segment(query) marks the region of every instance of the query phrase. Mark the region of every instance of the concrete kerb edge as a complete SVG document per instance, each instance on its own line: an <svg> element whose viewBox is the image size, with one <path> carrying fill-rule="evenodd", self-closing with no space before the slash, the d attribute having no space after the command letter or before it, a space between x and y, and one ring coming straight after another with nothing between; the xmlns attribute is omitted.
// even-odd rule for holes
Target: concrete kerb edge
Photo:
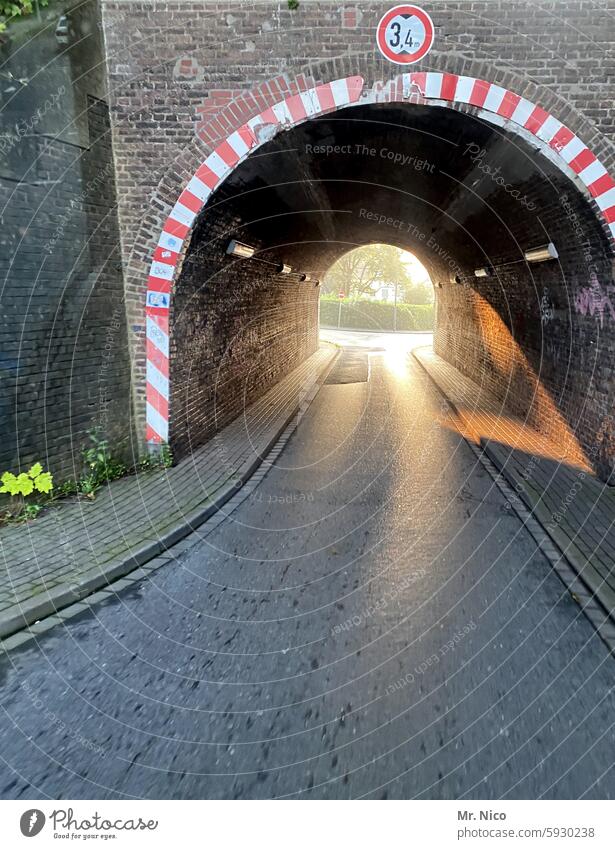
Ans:
<svg viewBox="0 0 615 849"><path fill-rule="evenodd" d="M570 594L592 625L611 653L615 655L615 617L608 606L602 602L599 589L594 589L585 579L583 573L561 547L558 541L549 531L515 491L505 468L496 462L495 455L488 451L484 439L477 436L480 448L475 445L462 434L460 434L469 447L511 505L520 520L534 539L539 549L548 561ZM463 415L418 354L415 349L410 353L429 378L454 413L463 420L466 427L470 429Z"/></svg>
<svg viewBox="0 0 615 849"><path fill-rule="evenodd" d="M129 555L110 562L102 572L100 568L88 570L76 584L61 584L51 589L42 599L34 598L6 609L0 616L0 647L8 650L40 635L23 630L43 619L51 619L68 607L80 606L83 599L109 587L108 597L112 591L111 584L138 570L155 559L159 559L158 568L173 559L172 547L186 538L218 511L234 496L264 462L267 456L297 414L316 397L317 390L324 382L340 354L340 350L331 344L331 355L298 395L290 413L277 423L271 436L259 454L238 468L232 484L225 486L207 506L195 509L174 526L163 533L155 540L147 543ZM140 574L135 580L142 580L144 575Z"/></svg>
<svg viewBox="0 0 615 849"><path fill-rule="evenodd" d="M399 330L389 330L377 328L361 328L337 327L337 325L331 325L321 324L320 327L324 330L332 330L351 333L356 332L367 332L375 334L387 334L400 336L409 335L422 334L426 335L435 333L433 329L429 330L409 330L405 331Z"/></svg>

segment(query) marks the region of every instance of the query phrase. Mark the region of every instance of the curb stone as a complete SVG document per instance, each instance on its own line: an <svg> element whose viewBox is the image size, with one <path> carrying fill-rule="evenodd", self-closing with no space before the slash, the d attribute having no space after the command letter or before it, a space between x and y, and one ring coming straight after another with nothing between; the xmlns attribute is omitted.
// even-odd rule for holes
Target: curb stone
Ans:
<svg viewBox="0 0 615 849"><path fill-rule="evenodd" d="M500 468L496 463L496 457L490 454L486 448L485 441L480 439L480 448L460 433L465 442L492 479L522 523L534 539L538 548L557 574L572 598L579 606L611 653L615 656L615 620L607 606L602 604L596 590L585 581L583 572L577 569L551 535L548 530L525 505L508 480L505 469ZM456 405L418 354L412 350L412 356L429 378L456 416L463 421L463 415Z"/></svg>
<svg viewBox="0 0 615 849"><path fill-rule="evenodd" d="M340 355L341 350L332 346L332 355L321 367L296 398L291 411L286 415L256 456L241 464L232 476L233 482L219 491L213 501L186 514L182 520L154 540L149 540L128 556L120 557L107 564L104 569L97 568L84 572L77 583L57 585L45 593L0 612L0 647L8 650L19 646L83 611L91 604L111 597L114 593L114 584L119 583L118 591L128 585L140 581L154 570L172 561L176 555L196 544L197 540L189 542L187 538L197 529L220 511L225 504L242 495L246 484L272 455L278 456ZM232 510L248 496L247 492L232 506ZM125 576L131 576L124 585ZM262 481L263 473L255 485Z"/></svg>

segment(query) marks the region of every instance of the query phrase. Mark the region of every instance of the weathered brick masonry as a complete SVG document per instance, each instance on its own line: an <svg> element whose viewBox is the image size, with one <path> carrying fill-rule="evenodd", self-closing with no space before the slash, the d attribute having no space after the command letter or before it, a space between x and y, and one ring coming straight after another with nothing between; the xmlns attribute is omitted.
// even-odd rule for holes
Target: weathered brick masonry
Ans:
<svg viewBox="0 0 615 849"><path fill-rule="evenodd" d="M232 198L225 198L222 190L218 199L224 210L212 220L206 215L195 229L191 245L178 282L171 323L171 361L174 365L171 400L173 413L170 437L175 457L184 456L240 414L248 402L254 400L313 352L317 346L318 289L311 283L278 274L274 265L275 257L265 252L256 260L229 260L226 251L230 234L239 235L244 242L259 247L260 237L242 224L241 215L234 212Z"/></svg>
<svg viewBox="0 0 615 849"><path fill-rule="evenodd" d="M437 286L438 313L437 350L480 382L486 381L508 406L576 450L589 451L603 476L614 466L610 418L613 394L613 302L610 232L586 190L521 139L511 137L509 125L486 134L476 108L455 106L470 124L437 127L456 146L461 133L466 147L474 129L486 150L482 161L460 156L447 188L425 189L440 207L439 220L427 210L425 197L397 209L397 215L423 225L426 240L379 232L359 218L360 197L347 204L354 217L352 232L333 216L311 236L305 213L309 203L324 210L335 192L311 183L311 196L300 201L278 190L276 211L298 215L295 228L256 227L259 246L321 272L338 252L368 240L392 241L417 252L430 268ZM374 29L387 3L302 2L293 12L283 3L135 3L103 2L129 320L132 340L135 413L142 433L145 385L144 296L152 253L170 209L207 155L237 127L275 102L315 84L359 74L372 92L399 72L375 50ZM412 71L441 71L486 80L540 105L579 136L613 174L615 63L610 4L501 2L433 2L425 5L436 24L435 48ZM257 341L239 345L222 370L229 373L228 398L222 398L224 381L214 390L221 353L250 326L262 321L267 298L228 296L248 290L260 276L253 262L232 265L210 241L258 216L248 205L234 222L210 201L188 243L188 263L178 275L171 325L171 430L184 445L192 429L203 437L211 431L214 393L218 404L233 411L243 377L250 374L248 396L261 390L281 372L271 363L287 350L296 353L283 359L290 366L308 345L294 344L285 332L298 292L270 278L278 300L268 322L267 341L277 320L280 343L261 346L258 377L253 368ZM373 185L374 162L356 157L349 180L363 182L363 205L391 209L391 193L375 196ZM526 266L521 251L550 239L556 242L562 263ZM408 154L422 154L416 133L430 131L427 117L418 129L379 140ZM300 163L280 160L279 180L296 183L318 169L306 154ZM266 181L253 162L234 185L238 192L253 190ZM507 191L481 170L480 163L501 164L511 180ZM347 135L370 142L370 119L366 114ZM480 282L473 275L474 266L497 264L496 274ZM313 339L314 310L307 308L299 319L309 323L301 339ZM510 197L514 189L536 205L533 211ZM190 258L201 242L211 245L198 261ZM329 141L337 141L340 126L327 129ZM445 176L446 156L433 164ZM289 246L311 239L312 250Z"/></svg>
<svg viewBox="0 0 615 849"><path fill-rule="evenodd" d="M384 60L375 48L374 29L388 3L301 2L295 11L278 2L133 3L102 2L108 82L99 56L96 16L77 8L69 14L75 43L65 55L53 39L53 25L35 48L46 75L32 75L23 49L8 63L16 78L34 76L28 92L5 96L8 122L31 117L37 104L63 89L23 138L3 145L3 360L4 464L46 456L56 471L71 474L89 428L100 424L113 442L130 444L131 404L138 440L143 441L146 378L145 299L151 258L170 210L205 158L239 126L297 91L348 77L361 78L361 103L280 134L239 166L209 200L180 249L170 316L170 437L180 454L202 441L307 354L316 344L317 291L257 260L236 261L223 253L228 239L235 236L259 248L258 257L319 275L345 250L368 241L388 241L415 251L431 270L437 293L437 350L574 452L585 451L605 478L613 468L615 453L612 425L615 305L609 219L567 165L505 119L494 126L477 107L426 99L420 90L387 98L402 104L375 103L399 69ZM485 80L539 105L579 136L612 175L615 171L613 139L615 78L611 3L439 2L425 4L436 25L435 47L412 72L442 72ZM550 240L556 243L561 261L530 266L522 261L523 250ZM376 153L314 154L313 144L363 144ZM385 149L429 163L433 170L405 169L380 157ZM117 247L113 171L118 193L123 282ZM367 217L365 210L413 225L405 231ZM110 101L114 164L105 125L106 96ZM472 270L483 265L496 266L491 276L478 281ZM503 183L489 175L498 166Z"/></svg>
<svg viewBox="0 0 615 849"><path fill-rule="evenodd" d="M88 430L95 428L126 453L130 452L130 374L110 132L99 18L95 2L87 2L71 10L69 44L59 44L54 33L60 15L75 5L56 3L43 12L42 23L31 17L11 26L3 41L2 132L0 139L0 191L2 215L0 265L2 285L0 326L2 431L0 462L2 468L27 468L34 460L43 460L58 479L78 476L82 469L81 451L88 442Z"/></svg>

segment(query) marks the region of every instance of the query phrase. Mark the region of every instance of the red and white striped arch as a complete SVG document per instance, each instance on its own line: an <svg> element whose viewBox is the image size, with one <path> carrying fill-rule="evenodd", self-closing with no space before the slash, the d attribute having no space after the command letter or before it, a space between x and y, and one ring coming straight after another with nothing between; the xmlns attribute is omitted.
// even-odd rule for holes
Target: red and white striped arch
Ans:
<svg viewBox="0 0 615 849"><path fill-rule="evenodd" d="M275 103L237 128L204 160L184 189L170 213L160 235L149 273L146 303L147 384L146 389L146 440L153 444L167 442L169 427L169 314L173 283L183 246L189 235L195 220L212 193L249 154L277 133L315 117L352 105L393 102L417 102L440 105L444 102L466 104L477 108L481 117L498 124L506 121L506 128L535 136L542 144L543 149L569 176L576 177L588 190L611 233L615 238L615 182L601 163L577 135L539 106L504 88L480 79L446 73L417 72L400 74L385 84L378 84L365 91L363 77L351 76L295 93Z"/></svg>

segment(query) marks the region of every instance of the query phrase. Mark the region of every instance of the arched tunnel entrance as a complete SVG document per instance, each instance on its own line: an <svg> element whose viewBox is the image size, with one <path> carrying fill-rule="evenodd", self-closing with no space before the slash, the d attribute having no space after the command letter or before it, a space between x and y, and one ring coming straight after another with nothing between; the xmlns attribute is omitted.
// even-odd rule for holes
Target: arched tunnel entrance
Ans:
<svg viewBox="0 0 615 849"><path fill-rule="evenodd" d="M483 113L418 103L359 103L309 120L271 138L237 165L209 198L194 223L176 276L169 325L169 378L167 411L171 447L179 458L201 444L318 347L318 282L334 261L351 248L381 241L413 252L427 268L436 289L435 350L540 431L557 440L571 456L587 455L602 477L608 477L615 461L615 448L604 435L611 397L601 357L615 314L611 299L611 249L605 227L573 173L589 184L591 168L597 173L590 194L607 189L593 153L558 161L562 145L551 146L512 131L505 119L489 122ZM251 257L236 257L226 252L232 239L255 249ZM537 262L528 251L553 243L557 257ZM172 242L189 231L191 217L174 232L167 227ZM157 301L147 316L159 326ZM164 262L164 233L155 259ZM158 431L150 426L148 437L157 442Z"/></svg>

